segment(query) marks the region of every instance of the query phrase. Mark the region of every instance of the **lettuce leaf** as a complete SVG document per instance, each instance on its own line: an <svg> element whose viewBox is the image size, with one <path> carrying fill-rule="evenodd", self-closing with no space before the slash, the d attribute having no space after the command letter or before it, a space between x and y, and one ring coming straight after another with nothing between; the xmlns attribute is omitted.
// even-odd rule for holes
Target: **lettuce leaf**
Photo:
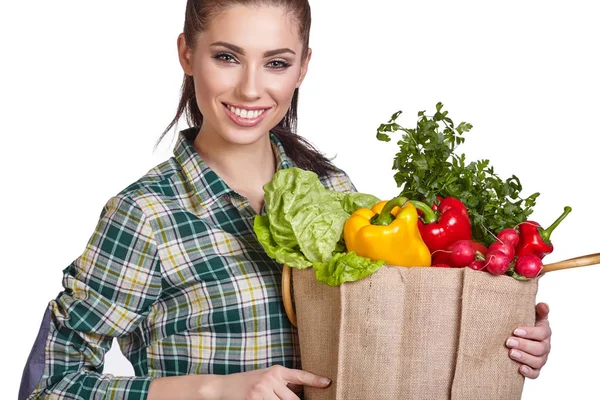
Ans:
<svg viewBox="0 0 600 400"><path fill-rule="evenodd" d="M270 182L264 186L266 207L272 237L277 246L292 249L298 248L309 262L326 262L332 257L337 244L342 237L344 225L350 214L360 207L372 207L379 199L371 195L359 193L345 193L329 190L324 187L315 173L297 168L289 168L278 171Z"/></svg>
<svg viewBox="0 0 600 400"><path fill-rule="evenodd" d="M380 269L385 264L383 260L374 262L369 259L357 255L353 252L348 253L337 253L326 263L313 262L313 267L315 271L317 281L333 286L337 286L345 282L349 282L359 280L368 276Z"/></svg>
<svg viewBox="0 0 600 400"><path fill-rule="evenodd" d="M379 200L376 196L355 192L345 193L326 189L315 173L297 168L289 168L278 171L270 182L264 186L266 209L266 215L254 217L254 230L259 241L269 257L282 264L301 269L314 267L317 281L333 286L363 278L373 273L383 265L382 261L375 262L357 255L353 252L347 253L343 237L343 231L345 223L352 213L359 208L372 208Z"/></svg>
<svg viewBox="0 0 600 400"><path fill-rule="evenodd" d="M298 247L292 248L278 246L273 237L269 228L269 219L265 216L257 216L254 220L254 230L260 243L269 257L281 264L286 264L301 269L307 268L313 265L300 251Z"/></svg>
<svg viewBox="0 0 600 400"><path fill-rule="evenodd" d="M350 215L360 208L372 208L379 200L377 197L367 194L356 192L347 193L332 191L331 195L337 200L341 202L342 208Z"/></svg>

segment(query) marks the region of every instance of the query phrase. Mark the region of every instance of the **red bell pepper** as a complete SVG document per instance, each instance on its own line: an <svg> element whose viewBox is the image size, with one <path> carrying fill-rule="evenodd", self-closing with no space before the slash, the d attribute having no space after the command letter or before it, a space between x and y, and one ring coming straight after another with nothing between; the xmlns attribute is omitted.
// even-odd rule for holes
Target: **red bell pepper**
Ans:
<svg viewBox="0 0 600 400"><path fill-rule="evenodd" d="M435 211L424 203L417 201L411 201L422 213L419 223L419 229L421 236L431 253L440 250L444 250L458 240L472 240L471 223L467 209L460 200L452 197L442 198Z"/></svg>
<svg viewBox="0 0 600 400"><path fill-rule="evenodd" d="M545 256L553 251L553 245L550 240L550 236L553 231L572 210L570 206L566 206L560 217L550 226L546 229L542 228L539 223L532 221L526 221L518 225L519 237L519 241L515 249L515 256L528 255L536 255L541 259Z"/></svg>

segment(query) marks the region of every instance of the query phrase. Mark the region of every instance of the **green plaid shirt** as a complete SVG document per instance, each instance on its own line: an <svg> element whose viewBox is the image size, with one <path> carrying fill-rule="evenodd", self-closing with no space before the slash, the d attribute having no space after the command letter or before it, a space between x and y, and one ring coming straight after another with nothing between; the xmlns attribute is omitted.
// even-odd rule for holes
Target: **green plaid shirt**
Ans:
<svg viewBox="0 0 600 400"><path fill-rule="evenodd" d="M172 157L150 171L139 180L108 201L102 212L98 225L83 254L64 270L63 291L49 305L50 314L48 332L43 351L43 374L30 398L75 399L145 399L151 380L157 377L193 374L226 374L263 368L276 364L292 368L300 367L299 349L296 332L289 322L282 306L280 286L281 267L265 254L253 231L254 212L246 198L235 192L204 163L190 143L198 129L188 129L180 134ZM116 377L102 373L105 354L110 347L116 337L124 355L133 365L136 377ZM354 192L354 186L342 170L321 180L328 189ZM279 142L271 135L279 169L293 166Z"/></svg>

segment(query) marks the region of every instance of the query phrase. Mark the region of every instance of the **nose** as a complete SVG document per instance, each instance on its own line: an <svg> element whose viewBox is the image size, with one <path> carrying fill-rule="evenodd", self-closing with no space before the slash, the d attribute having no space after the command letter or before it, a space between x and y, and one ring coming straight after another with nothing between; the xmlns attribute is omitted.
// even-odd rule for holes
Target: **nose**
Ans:
<svg viewBox="0 0 600 400"><path fill-rule="evenodd" d="M247 65L243 70L237 86L237 95L241 98L248 101L259 99L261 96L262 86L260 73L260 69L256 67L251 65Z"/></svg>

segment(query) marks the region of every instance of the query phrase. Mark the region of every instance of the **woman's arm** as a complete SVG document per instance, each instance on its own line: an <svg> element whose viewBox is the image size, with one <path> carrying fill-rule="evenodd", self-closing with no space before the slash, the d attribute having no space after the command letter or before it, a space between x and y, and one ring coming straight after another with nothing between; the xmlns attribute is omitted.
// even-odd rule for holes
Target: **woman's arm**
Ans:
<svg viewBox="0 0 600 400"><path fill-rule="evenodd" d="M218 376L214 375L189 375L187 376L176 376L160 378L155 379L150 385L147 400L203 400L218 399L217 393L218 389L217 386Z"/></svg>
<svg viewBox="0 0 600 400"><path fill-rule="evenodd" d="M321 388L326 388L331 383L329 379L315 375L306 371L291 369L280 366L275 366L268 368L249 372L226 375L197 375L161 378L155 380L151 383L148 400L227 400L250 399L284 399L294 400L299 399L293 390L298 390L304 385Z"/></svg>
<svg viewBox="0 0 600 400"><path fill-rule="evenodd" d="M125 196L119 196L110 200L104 209L96 229L82 255L63 271L63 291L50 304L47 326L43 327L47 334L37 355L31 355L30 360L41 360L42 368L26 368L26 372L40 374L34 377L28 376L30 383L36 386L32 393L30 386L21 392L30 399L53 398L60 399L64 398L85 400L98 398L145 399L152 379L148 377L116 377L102 374L105 354L110 348L114 338L128 335L135 330L144 319L161 293L161 276L156 247L149 224L136 202Z"/></svg>

